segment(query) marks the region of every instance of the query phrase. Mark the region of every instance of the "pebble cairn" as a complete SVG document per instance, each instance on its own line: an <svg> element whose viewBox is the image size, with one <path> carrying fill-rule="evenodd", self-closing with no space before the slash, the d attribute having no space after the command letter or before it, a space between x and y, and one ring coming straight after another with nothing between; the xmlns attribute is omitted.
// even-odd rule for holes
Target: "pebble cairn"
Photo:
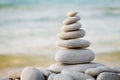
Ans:
<svg viewBox="0 0 120 80"><path fill-rule="evenodd" d="M85 31L83 30L81 25L78 21L81 19L79 18L81 17L77 16L77 12L70 12L66 14L67 18L63 21L63 26L61 27L61 31L58 35L59 40L58 38L57 45L62 48L56 53L55 58L55 59L58 63L52 65L47 69L48 68L34 67L27 67L22 70L23 71L18 74L16 78L15 75L13 75L17 73L15 73L10 76L15 76L10 78L6 78L0 79L1 80L120 80L120 67L116 67L112 68L100 63L95 62L91 62L94 60L95 56L95 55L93 51L89 49L86 49L90 46L90 42L86 40L82 39L85 35Z"/></svg>

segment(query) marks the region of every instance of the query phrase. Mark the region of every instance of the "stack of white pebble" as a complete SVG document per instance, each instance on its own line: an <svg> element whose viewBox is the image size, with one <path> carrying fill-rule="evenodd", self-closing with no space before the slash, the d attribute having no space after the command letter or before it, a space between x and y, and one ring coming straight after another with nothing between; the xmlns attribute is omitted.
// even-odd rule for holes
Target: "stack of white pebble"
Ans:
<svg viewBox="0 0 120 80"><path fill-rule="evenodd" d="M36 67L37 68L30 67L24 68L20 74L19 79L22 80L120 80L120 67L116 67L112 68L100 63L92 62L94 60L95 56L94 52L92 50L88 49L86 49L90 46L90 42L86 40L82 39L85 35L85 31L83 30L81 25L78 21L81 19L79 18L81 17L77 16L77 12L70 12L66 14L67 18L63 21L63 26L61 27L61 31L58 35L59 40L58 38L57 45L62 48L56 53L55 59L58 63L52 65L47 69L48 68L44 68ZM13 80L18 80L15 78L10 78ZM4 80L11 80L9 79L1 79Z"/></svg>

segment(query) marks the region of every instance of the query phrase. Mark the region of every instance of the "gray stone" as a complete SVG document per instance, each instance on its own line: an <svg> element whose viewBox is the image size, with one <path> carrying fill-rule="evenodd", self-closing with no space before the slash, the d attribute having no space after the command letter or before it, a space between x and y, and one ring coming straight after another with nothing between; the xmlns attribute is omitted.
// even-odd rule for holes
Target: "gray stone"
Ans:
<svg viewBox="0 0 120 80"><path fill-rule="evenodd" d="M30 67L26 67L26 69L25 67L21 73L21 80L45 80L43 73L38 70L35 68Z"/></svg>
<svg viewBox="0 0 120 80"><path fill-rule="evenodd" d="M53 79L56 74L55 73L51 73L48 78L47 80L53 80Z"/></svg>
<svg viewBox="0 0 120 80"><path fill-rule="evenodd" d="M85 71L85 73L91 75L92 76L96 76L103 72L112 72L119 73L119 70L118 69L114 69L107 66L102 66L100 67L94 68L90 68Z"/></svg>
<svg viewBox="0 0 120 80"><path fill-rule="evenodd" d="M70 11L72 12L68 12L66 15L67 17L71 17L76 16L78 12Z"/></svg>
<svg viewBox="0 0 120 80"><path fill-rule="evenodd" d="M112 67L114 68L112 69L118 73L120 73L120 66L115 66L117 67Z"/></svg>
<svg viewBox="0 0 120 80"><path fill-rule="evenodd" d="M86 69L91 68L95 68L100 66L104 66L104 65L99 63L91 62L92 63L84 64L80 64L72 65L60 64L61 63L54 64L49 67L49 71L50 70L53 72L59 73L60 72L64 69L68 69L77 71L81 72L85 72Z"/></svg>
<svg viewBox="0 0 120 80"><path fill-rule="evenodd" d="M70 76L65 74L58 74L56 75L55 75L53 80L72 80L74 79Z"/></svg>
<svg viewBox="0 0 120 80"><path fill-rule="evenodd" d="M80 17L78 16L73 16L75 17L70 17L66 18L63 22L64 25L68 25L76 22L80 20Z"/></svg>
<svg viewBox="0 0 120 80"><path fill-rule="evenodd" d="M96 76L103 72L116 72L111 68L106 66L102 66L102 67L93 68L89 68L84 72L87 74L91 75L92 76Z"/></svg>
<svg viewBox="0 0 120 80"><path fill-rule="evenodd" d="M62 72L60 73L65 74L72 76L74 80L84 80L89 79L96 80L94 78L86 74L79 72L67 69L66 70L62 70Z"/></svg>
<svg viewBox="0 0 120 80"><path fill-rule="evenodd" d="M83 63L87 63L91 62L94 58L95 57L94 52L88 49L62 49L60 50L56 53L55 60L65 64L72 64Z"/></svg>
<svg viewBox="0 0 120 80"><path fill-rule="evenodd" d="M50 70L46 69L48 68L36 67L36 69L37 69L41 72L47 77L51 74Z"/></svg>
<svg viewBox="0 0 120 80"><path fill-rule="evenodd" d="M80 39L71 39L69 40L58 40L56 44L61 47L73 49L78 48L85 48L90 46L90 42L86 40Z"/></svg>
<svg viewBox="0 0 120 80"><path fill-rule="evenodd" d="M79 30L70 32L60 32L58 35L59 38L64 40L68 39L72 39L81 38L85 36L85 31L82 29Z"/></svg>
<svg viewBox="0 0 120 80"><path fill-rule="evenodd" d="M97 80L120 80L120 78L117 73L109 72L102 72L104 73L100 73L97 78Z"/></svg>
<svg viewBox="0 0 120 80"><path fill-rule="evenodd" d="M73 31L78 30L81 28L81 24L78 22L75 23L67 25L63 25L61 28L61 30L65 32L69 32Z"/></svg>

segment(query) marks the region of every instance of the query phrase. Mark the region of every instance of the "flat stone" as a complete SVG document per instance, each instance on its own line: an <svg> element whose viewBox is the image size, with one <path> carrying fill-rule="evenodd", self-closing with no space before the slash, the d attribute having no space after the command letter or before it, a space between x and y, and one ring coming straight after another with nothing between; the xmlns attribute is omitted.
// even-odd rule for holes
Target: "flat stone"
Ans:
<svg viewBox="0 0 120 80"><path fill-rule="evenodd" d="M117 73L109 72L102 72L104 73L100 73L97 78L96 80L120 80L120 78Z"/></svg>
<svg viewBox="0 0 120 80"><path fill-rule="evenodd" d="M86 40L80 39L71 39L69 40L58 40L56 44L61 47L72 49L79 48L85 48L90 46L90 42Z"/></svg>
<svg viewBox="0 0 120 80"><path fill-rule="evenodd" d="M56 74L55 73L51 73L48 78L47 80L53 80L53 79Z"/></svg>
<svg viewBox="0 0 120 80"><path fill-rule="evenodd" d="M70 17L66 18L63 22L64 25L68 25L76 22L80 20L80 17L78 16L73 16L75 17Z"/></svg>
<svg viewBox="0 0 120 80"><path fill-rule="evenodd" d="M21 80L45 80L43 73L36 69L37 68L27 67L26 69L25 67L21 73Z"/></svg>
<svg viewBox="0 0 120 80"><path fill-rule="evenodd" d="M81 38L85 36L85 31L82 29L79 30L70 32L60 32L57 36L61 39L65 40L68 39L72 39Z"/></svg>
<svg viewBox="0 0 120 80"><path fill-rule="evenodd" d="M86 74L80 72L67 69L66 70L62 70L62 72L60 73L65 74L72 76L74 80L84 80L89 79L96 80L94 78Z"/></svg>
<svg viewBox="0 0 120 80"><path fill-rule="evenodd" d="M36 67L36 69L37 69L44 74L45 77L47 77L51 74L50 70L49 70L46 68L40 67Z"/></svg>
<svg viewBox="0 0 120 80"><path fill-rule="evenodd" d="M103 72L114 72L116 71L111 68L107 66L103 66L101 67L93 68L89 68L84 72L87 74L91 75L92 76L96 76Z"/></svg>
<svg viewBox="0 0 120 80"><path fill-rule="evenodd" d="M95 57L94 52L88 49L62 49L60 50L56 53L55 60L62 63L67 64L72 64L83 63L87 63L91 62L94 58Z"/></svg>
<svg viewBox="0 0 120 80"><path fill-rule="evenodd" d="M58 74L56 75L55 75L53 80L72 80L74 79L70 76L65 74Z"/></svg>
<svg viewBox="0 0 120 80"><path fill-rule="evenodd" d="M77 71L81 72L85 72L86 69L91 68L95 68L100 66L104 66L104 65L99 63L91 62L92 63L84 64L80 64L72 65L60 64L61 63L54 64L49 67L49 70L53 71L51 72L59 73L64 69L68 69Z"/></svg>
<svg viewBox="0 0 120 80"><path fill-rule="evenodd" d="M66 15L67 17L71 17L76 16L78 12L70 11L72 12L68 12Z"/></svg>
<svg viewBox="0 0 120 80"><path fill-rule="evenodd" d="M75 23L67 25L63 25L61 28L62 31L67 32L78 30L81 28L81 24L79 22L75 22Z"/></svg>

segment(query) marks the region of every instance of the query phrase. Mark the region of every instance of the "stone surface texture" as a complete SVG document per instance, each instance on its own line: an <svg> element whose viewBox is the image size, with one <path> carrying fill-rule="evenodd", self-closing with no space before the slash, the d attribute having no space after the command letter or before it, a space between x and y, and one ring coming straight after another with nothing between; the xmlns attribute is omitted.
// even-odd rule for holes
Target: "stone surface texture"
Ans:
<svg viewBox="0 0 120 80"><path fill-rule="evenodd" d="M26 69L25 67L21 73L21 80L45 80L45 78L42 72L41 72L35 68L31 67L26 67Z"/></svg>
<svg viewBox="0 0 120 80"><path fill-rule="evenodd" d="M99 74L97 78L97 80L120 80L120 76L116 73L110 72L104 72L100 74Z"/></svg>

